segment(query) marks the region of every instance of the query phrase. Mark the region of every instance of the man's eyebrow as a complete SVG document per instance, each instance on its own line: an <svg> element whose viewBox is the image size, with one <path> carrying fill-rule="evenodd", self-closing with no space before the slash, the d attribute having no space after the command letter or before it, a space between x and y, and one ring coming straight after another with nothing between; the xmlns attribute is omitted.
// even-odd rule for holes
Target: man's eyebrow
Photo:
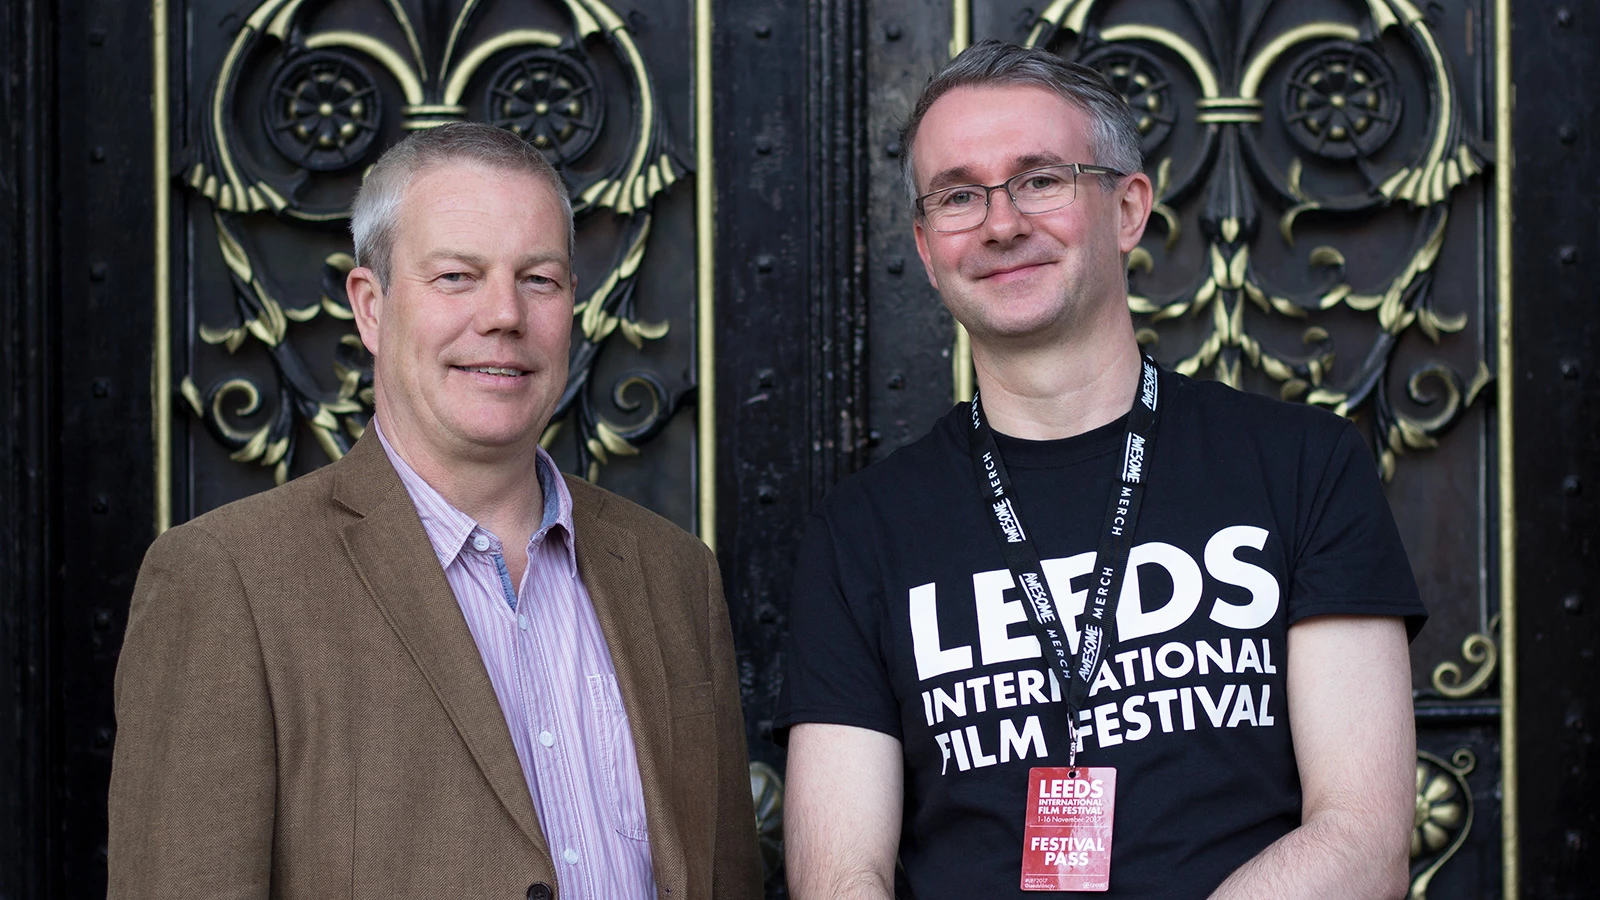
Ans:
<svg viewBox="0 0 1600 900"><path fill-rule="evenodd" d="M972 170L965 166L957 166L942 170L929 180L927 186L929 191L935 191L950 186L977 183Z"/></svg>
<svg viewBox="0 0 1600 900"><path fill-rule="evenodd" d="M1041 152L1027 154L1017 157L1013 161L1013 166L1018 173L1042 167L1063 164L1067 161L1059 155L1047 152Z"/></svg>

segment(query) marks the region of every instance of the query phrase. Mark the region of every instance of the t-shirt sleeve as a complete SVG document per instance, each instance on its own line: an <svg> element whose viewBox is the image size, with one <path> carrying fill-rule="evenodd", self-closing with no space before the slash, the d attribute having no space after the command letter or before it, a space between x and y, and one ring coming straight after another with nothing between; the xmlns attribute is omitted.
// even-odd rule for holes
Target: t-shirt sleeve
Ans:
<svg viewBox="0 0 1600 900"><path fill-rule="evenodd" d="M902 738L899 714L882 651L882 607L879 586L842 558L840 544L827 518L813 514L799 551L790 608L788 646L774 729L775 741L786 746L789 727L803 723L831 723L867 728Z"/></svg>
<svg viewBox="0 0 1600 900"><path fill-rule="evenodd" d="M1301 524L1288 617L1289 624L1311 616L1334 614L1394 615L1404 617L1409 637L1414 638L1427 618L1405 550L1371 457L1354 425L1343 423L1325 467L1319 472L1310 466L1311 496L1307 518Z"/></svg>

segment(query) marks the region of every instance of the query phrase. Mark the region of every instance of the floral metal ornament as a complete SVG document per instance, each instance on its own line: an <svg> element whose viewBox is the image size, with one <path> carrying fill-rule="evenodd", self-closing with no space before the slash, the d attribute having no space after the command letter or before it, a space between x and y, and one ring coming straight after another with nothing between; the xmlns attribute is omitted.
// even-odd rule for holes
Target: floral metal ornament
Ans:
<svg viewBox="0 0 1600 900"><path fill-rule="evenodd" d="M1465 777L1476 768L1476 757L1470 750L1463 748L1454 752L1450 763L1426 751L1418 751L1415 778L1415 814L1410 846L1411 882L1408 900L1426 900L1427 889L1434 875L1459 850L1471 828L1473 816L1473 802Z"/></svg>
<svg viewBox="0 0 1600 900"><path fill-rule="evenodd" d="M1486 633L1471 633L1466 636L1461 645L1461 657L1478 668L1469 676L1465 674L1461 665L1452 660L1446 660L1437 664L1431 673L1431 683L1435 691L1449 699L1465 699L1481 692L1490 682L1496 671L1500 657L1497 636L1500 617L1497 613L1490 621Z"/></svg>
<svg viewBox="0 0 1600 900"><path fill-rule="evenodd" d="M373 76L357 61L342 54L324 51L308 51L285 59L276 70L269 89L270 102L260 106L267 135L278 151L304 169L315 171L338 171L365 157L382 120L382 99Z"/></svg>
<svg viewBox="0 0 1600 900"><path fill-rule="evenodd" d="M568 24L564 32L531 27L491 28L484 24L496 0L467 0L439 33L419 33L401 0L384 0L390 28L365 31L320 26L340 1L263 0L244 16L193 125L192 154L182 168L184 184L210 204L216 245L230 274L237 319L231 326L197 325L199 339L236 354L247 342L262 345L271 361L275 385L232 374L202 388L187 376L180 388L190 407L235 460L268 466L280 483L288 476L301 426L308 428L329 460L340 458L363 431L372 411L371 361L353 333L341 336L331 372L336 386L324 386L290 337L294 326L324 316L340 322L354 319L343 286L354 259L338 252L323 260L320 296L290 302L265 270L246 230L261 216L297 227L336 227L347 221L355 183L381 150L383 136L477 117L520 136L544 153L568 184L580 231L601 210L609 211L619 237L612 261L577 305L568 385L543 439L548 446L565 424L574 441L579 470L591 478L612 455L635 455L693 395L693 384L671 386L658 374L637 368L618 375L609 393L618 409L638 416L629 426L606 421L595 409L594 366L615 334L636 348L667 335L669 324L639 321L635 314L636 280L648 247L655 199L691 171L671 143L653 78L627 24L604 0L553 0L545 5ZM628 80L631 119L623 149L609 162L592 165L607 113L602 83L591 56L607 53ZM264 140L248 141L239 108L256 102ZM266 423L253 427L237 424L262 410L268 394L274 402ZM397 110L383 101L386 91L404 99ZM271 148L265 157L250 144Z"/></svg>
<svg viewBox="0 0 1600 900"><path fill-rule="evenodd" d="M1245 365L1276 383L1281 396L1329 408L1344 416L1371 415L1373 452L1385 479L1392 477L1399 453L1435 447L1491 380L1484 362L1466 377L1441 361L1423 364L1404 379L1409 399L1435 414L1417 418L1396 409L1390 384L1396 348L1416 331L1434 343L1467 327L1468 317L1437 310L1433 282L1456 189L1483 171L1487 152L1468 133L1461 92L1423 9L1408 0L1360 0L1360 22L1310 21L1288 25L1274 0L1253 4L1180 4L1201 40L1156 24L1102 22L1115 0L1055 0L1038 19L1027 42L1069 56L1106 74L1132 105L1157 196L1154 211L1170 252L1183 238L1177 206L1197 200L1204 262L1181 289L1163 296L1130 292L1142 344L1160 341L1159 323L1186 317L1208 317L1204 340L1172 367L1189 376L1208 368L1217 379L1239 388ZM1377 283L1356 284L1346 277L1344 252L1334 246L1317 246L1309 255L1310 266L1323 272L1324 286L1307 292L1282 289L1256 263L1267 207L1277 207L1276 237L1292 248L1298 221L1309 213L1350 219L1388 208L1408 208L1415 226L1404 261ZM1378 329L1352 372L1333 383L1334 339L1313 317L1339 307L1371 315ZM1388 36L1398 37L1424 75L1429 101L1421 137L1413 146L1394 146L1404 107ZM1306 180L1309 167L1351 168L1365 188L1345 192L1314 190ZM1183 118L1199 128L1199 146L1180 171L1166 142ZM1303 349L1287 350L1268 344L1264 318L1299 324ZM1269 151L1263 132L1271 108L1287 134L1291 155ZM1154 271L1155 257L1141 246L1128 259L1133 275ZM1193 108L1178 108L1172 86L1181 82L1195 92ZM1374 159L1381 149L1392 158L1385 164Z"/></svg>

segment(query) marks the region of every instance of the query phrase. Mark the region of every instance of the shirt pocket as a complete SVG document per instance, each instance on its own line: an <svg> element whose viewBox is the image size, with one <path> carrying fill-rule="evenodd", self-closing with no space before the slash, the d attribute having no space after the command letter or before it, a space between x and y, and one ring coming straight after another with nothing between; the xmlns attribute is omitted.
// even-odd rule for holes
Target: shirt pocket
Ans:
<svg viewBox="0 0 1600 900"><path fill-rule="evenodd" d="M634 840L645 841L648 836L641 781L629 719L623 705L615 674L591 674L587 676L591 708L599 745L604 784L604 801L615 829L619 834Z"/></svg>

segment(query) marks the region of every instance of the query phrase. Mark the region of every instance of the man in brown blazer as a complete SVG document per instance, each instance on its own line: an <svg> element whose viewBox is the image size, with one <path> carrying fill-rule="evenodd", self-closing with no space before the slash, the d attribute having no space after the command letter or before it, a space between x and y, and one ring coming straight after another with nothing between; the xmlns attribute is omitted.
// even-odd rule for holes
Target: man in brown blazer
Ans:
<svg viewBox="0 0 1600 900"><path fill-rule="evenodd" d="M204 898L499 898L755 898L762 889L730 630L715 558L702 544L646 510L577 479L562 480L537 446L565 385L573 300L571 211L555 171L519 139L487 126L455 125L408 137L372 169L352 214L359 262L347 284L362 338L376 359L376 419L346 457L312 474L202 516L158 538L139 574L115 688L118 726L110 799L110 898Z"/></svg>

